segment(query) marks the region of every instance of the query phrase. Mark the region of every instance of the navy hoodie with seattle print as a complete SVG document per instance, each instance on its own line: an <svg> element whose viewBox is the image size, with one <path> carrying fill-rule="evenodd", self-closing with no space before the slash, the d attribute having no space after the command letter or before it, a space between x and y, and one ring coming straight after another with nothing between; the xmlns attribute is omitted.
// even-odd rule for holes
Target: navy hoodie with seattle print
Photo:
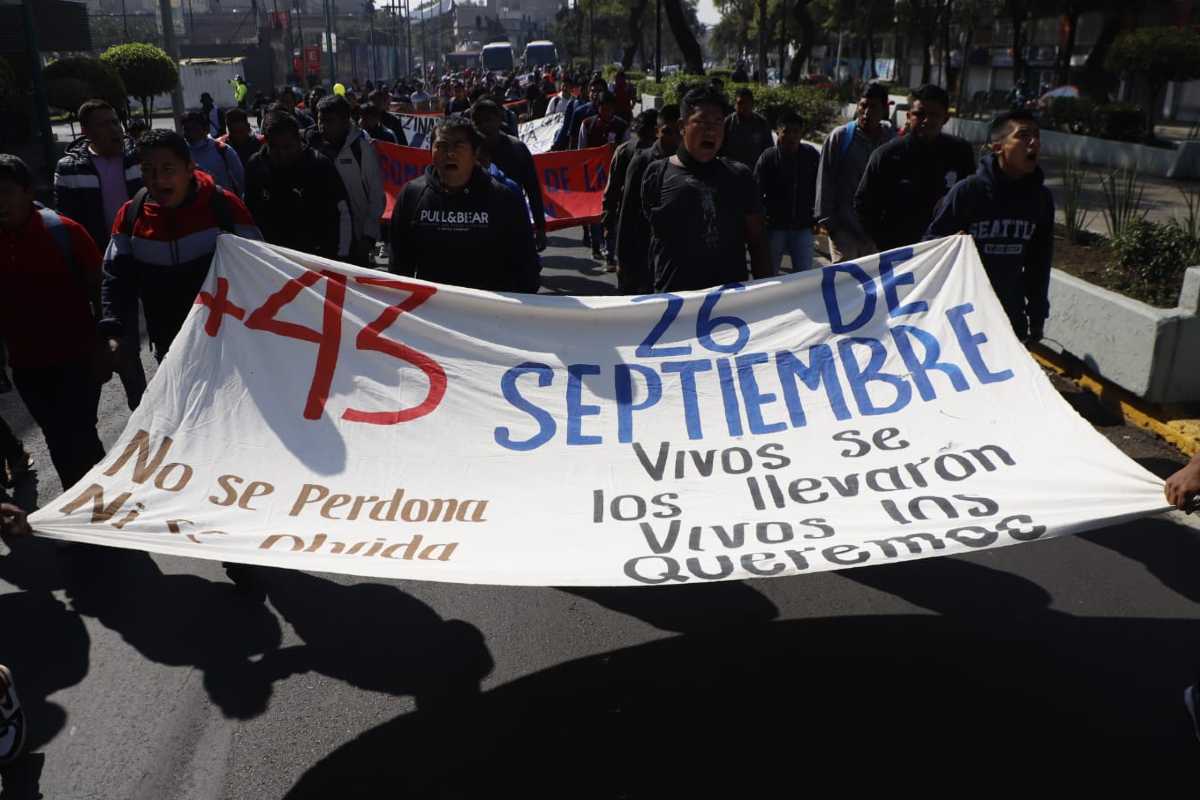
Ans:
<svg viewBox="0 0 1200 800"><path fill-rule="evenodd" d="M1016 179L1007 176L998 167L994 153L982 157L976 174L956 184L942 200L926 233L925 239L938 238L964 231L973 237L990 281L1019 338L1039 338L1049 310L1048 290L1053 248L1054 201L1039 167L1032 174Z"/></svg>

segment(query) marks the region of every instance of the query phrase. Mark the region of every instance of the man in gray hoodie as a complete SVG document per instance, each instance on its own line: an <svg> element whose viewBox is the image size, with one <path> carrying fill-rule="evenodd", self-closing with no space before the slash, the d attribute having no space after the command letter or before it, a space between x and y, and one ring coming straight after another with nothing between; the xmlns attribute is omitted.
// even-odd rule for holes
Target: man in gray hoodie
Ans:
<svg viewBox="0 0 1200 800"><path fill-rule="evenodd" d="M854 207L854 196L873 150L895 138L895 129L882 123L888 107L887 87L879 83L868 83L858 101L855 119L833 131L823 144L817 180L816 219L828 235L832 262L852 260L879 251L863 228Z"/></svg>

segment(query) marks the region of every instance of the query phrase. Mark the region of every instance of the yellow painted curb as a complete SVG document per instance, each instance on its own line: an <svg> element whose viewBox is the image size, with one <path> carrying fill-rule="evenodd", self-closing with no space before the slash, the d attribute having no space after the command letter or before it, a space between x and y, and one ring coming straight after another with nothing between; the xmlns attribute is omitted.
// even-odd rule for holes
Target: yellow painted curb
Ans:
<svg viewBox="0 0 1200 800"><path fill-rule="evenodd" d="M1056 353L1040 345L1033 345L1029 352L1039 364L1074 382L1097 397L1105 407L1118 414L1128 423L1150 430L1189 456L1196 455L1200 450L1200 408L1164 406L1146 402L1124 389L1088 372L1082 363L1068 355Z"/></svg>

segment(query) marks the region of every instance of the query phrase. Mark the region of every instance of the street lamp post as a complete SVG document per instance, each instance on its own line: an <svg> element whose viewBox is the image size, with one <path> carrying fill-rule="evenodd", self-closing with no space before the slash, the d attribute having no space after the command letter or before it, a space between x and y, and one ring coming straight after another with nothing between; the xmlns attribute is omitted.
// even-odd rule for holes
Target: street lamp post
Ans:
<svg viewBox="0 0 1200 800"><path fill-rule="evenodd" d="M662 0L656 0L655 23L656 30L655 39L655 83L661 83L662 79L662 44L661 9Z"/></svg>
<svg viewBox="0 0 1200 800"><path fill-rule="evenodd" d="M159 5L162 22L165 49L169 57L177 64L179 60L178 46L175 34L172 9L170 0L159 0ZM181 82L177 81L172 93L172 111L177 129L185 109Z"/></svg>
<svg viewBox="0 0 1200 800"><path fill-rule="evenodd" d="M334 49L334 26L332 8L333 0L324 0L324 6L326 22L325 40L329 58L330 82L331 86L337 82L336 73L336 59Z"/></svg>

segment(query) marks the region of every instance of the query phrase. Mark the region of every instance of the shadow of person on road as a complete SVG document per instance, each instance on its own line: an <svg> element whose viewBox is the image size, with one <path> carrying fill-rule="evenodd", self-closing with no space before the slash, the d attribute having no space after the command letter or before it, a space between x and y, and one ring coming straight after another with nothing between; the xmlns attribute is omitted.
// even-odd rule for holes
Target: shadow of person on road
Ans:
<svg viewBox="0 0 1200 800"><path fill-rule="evenodd" d="M616 612L639 619L659 629L683 633L719 632L731 628L768 622L778 617L779 611L775 604L748 583L730 581L657 588L641 587L560 587L561 591L583 598Z"/></svg>
<svg viewBox="0 0 1200 800"><path fill-rule="evenodd" d="M1049 594L1023 578L952 559L934 559L910 564L848 571L845 576L945 613L881 615L782 621L730 628L720 634L684 635L568 662L490 690L455 712L453 741L435 735L446 724L440 713L420 710L375 727L315 764L290 791L287 798L480 797L664 798L689 796L784 797L823 781L894 785L919 779L923 785L960 780L1070 782L1077 786L1105 778L1112 770L1193 769L1196 745L1180 700L1200 629L1197 620L1075 617L1048 609Z"/></svg>
<svg viewBox="0 0 1200 800"><path fill-rule="evenodd" d="M230 718L248 719L265 711L271 691L270 683L261 680L250 667L252 658L280 647L282 633L278 620L264 605L247 601L233 585L186 574L166 575L148 553L73 543L59 550L58 559L69 602L75 612L92 618L112 630L147 659L170 666L194 666L203 673L204 686L214 703Z"/></svg>
<svg viewBox="0 0 1200 800"><path fill-rule="evenodd" d="M88 674L90 638L82 620L51 593L55 581L48 579L46 566L50 543L36 540L21 542L0 559L0 579L25 590L0 595L0 617L3 621L3 645L0 660L12 670L28 722L26 749L31 752L46 743L63 727L67 714L62 708L46 699L51 694L79 683Z"/></svg>
<svg viewBox="0 0 1200 800"><path fill-rule="evenodd" d="M431 607L395 587L377 583L343 584L303 572L257 567L252 573L254 585L264 591L272 607L290 624L304 643L268 652L254 667L261 679L270 683L298 674L314 671L362 689L396 695L413 695L419 709L434 709L454 705L479 693L481 681L494 666L480 630L463 621L442 619Z"/></svg>
<svg viewBox="0 0 1200 800"><path fill-rule="evenodd" d="M1151 574L1170 589L1196 603L1200 603L1200 544L1200 532L1165 518L1150 518L1080 534L1080 538L1142 563Z"/></svg>
<svg viewBox="0 0 1200 800"><path fill-rule="evenodd" d="M19 800L36 798L45 755L37 752L65 728L69 711L48 699L54 693L80 683L89 671L90 638L82 619L50 592L58 582L53 576L52 544L43 540L22 540L0 558L0 580L24 590L0 595L0 618L3 622L3 644L0 648L0 661L11 669L26 719L27 731L24 756L0 769L1 798Z"/></svg>

